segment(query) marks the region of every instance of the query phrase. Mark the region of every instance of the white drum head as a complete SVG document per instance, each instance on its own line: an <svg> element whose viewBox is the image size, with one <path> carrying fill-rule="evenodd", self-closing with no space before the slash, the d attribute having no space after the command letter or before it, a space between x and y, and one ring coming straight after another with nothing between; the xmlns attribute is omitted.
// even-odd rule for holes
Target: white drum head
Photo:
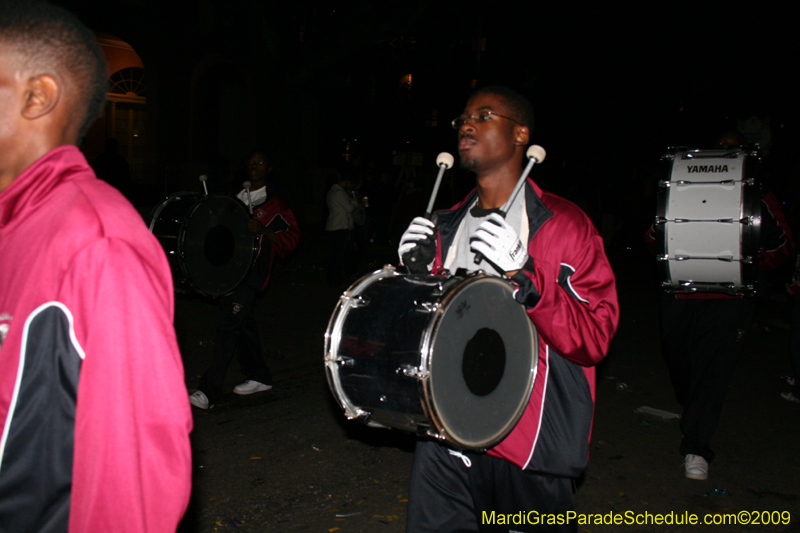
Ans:
<svg viewBox="0 0 800 533"><path fill-rule="evenodd" d="M430 377L426 390L434 409L432 418L448 440L463 448L484 449L492 446L508 434L520 418L528 402L536 372L538 349L535 329L522 306L514 300L511 285L498 278L486 275L468 279L448 294L435 325L435 332L428 357Z"/></svg>

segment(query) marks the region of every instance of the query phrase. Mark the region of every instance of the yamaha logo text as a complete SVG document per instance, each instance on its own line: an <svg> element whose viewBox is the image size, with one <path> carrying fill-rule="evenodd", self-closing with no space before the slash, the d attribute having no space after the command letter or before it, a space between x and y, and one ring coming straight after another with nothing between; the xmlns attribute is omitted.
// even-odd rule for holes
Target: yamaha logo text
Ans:
<svg viewBox="0 0 800 533"><path fill-rule="evenodd" d="M728 165L695 165L693 166L687 166L687 173L717 173L728 172Z"/></svg>

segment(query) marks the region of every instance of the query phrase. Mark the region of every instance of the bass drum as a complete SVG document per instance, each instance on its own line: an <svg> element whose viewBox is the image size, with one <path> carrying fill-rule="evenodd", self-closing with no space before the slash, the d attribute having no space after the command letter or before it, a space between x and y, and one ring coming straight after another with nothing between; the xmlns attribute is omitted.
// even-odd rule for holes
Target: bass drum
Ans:
<svg viewBox="0 0 800 533"><path fill-rule="evenodd" d="M673 149L663 157L667 179L660 181L655 227L656 251L662 274L662 288L671 293L715 292L734 295L754 293L757 270L758 248L761 220L759 183L756 178L759 160L757 151L739 147L727 150L703 150L680 148Z"/></svg>
<svg viewBox="0 0 800 533"><path fill-rule="evenodd" d="M512 286L501 278L479 274L463 277L412 276L399 273L390 265L358 281L345 292L331 317L325 337L325 364L329 386L349 419L357 419L372 426L394 428L437 437L458 448L480 450L491 447L509 434L527 407L536 373L538 353L537 333L523 306L514 300Z"/></svg>
<svg viewBox="0 0 800 533"><path fill-rule="evenodd" d="M219 195L201 195L189 192L180 192L171 195L153 210L149 229L158 239L166 253L172 270L175 290L179 292L196 292L208 297L216 297L229 293L246 279L257 255L257 240L246 228L250 216L245 207L235 199Z"/></svg>

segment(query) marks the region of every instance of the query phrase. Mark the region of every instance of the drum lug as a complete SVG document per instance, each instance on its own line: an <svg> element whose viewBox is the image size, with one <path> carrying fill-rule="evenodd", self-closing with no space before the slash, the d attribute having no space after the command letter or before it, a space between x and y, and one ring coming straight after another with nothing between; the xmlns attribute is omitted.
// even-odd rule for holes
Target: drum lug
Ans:
<svg viewBox="0 0 800 533"><path fill-rule="evenodd" d="M349 420L355 420L365 424L369 426L376 427L384 427L372 421L370 421L373 412L358 408L352 409L351 406L345 406L345 417Z"/></svg>
<svg viewBox="0 0 800 533"><path fill-rule="evenodd" d="M660 188L668 188L671 186L671 182L667 180L660 180L658 185L659 185Z"/></svg>
<svg viewBox="0 0 800 533"><path fill-rule="evenodd" d="M657 261L668 261L669 259L669 255L665 254L661 255L657 255L656 258Z"/></svg>
<svg viewBox="0 0 800 533"><path fill-rule="evenodd" d="M355 361L353 358L347 357L340 357L335 361L339 363L339 365L346 368L350 368L355 366Z"/></svg>
<svg viewBox="0 0 800 533"><path fill-rule="evenodd" d="M753 264L754 262L754 258L751 256L746 256L741 259L741 262L748 264Z"/></svg>
<svg viewBox="0 0 800 533"><path fill-rule="evenodd" d="M421 371L418 367L411 365L401 365L396 371L397 374L402 374L405 376L422 380L427 379L429 374L426 372Z"/></svg>
<svg viewBox="0 0 800 533"><path fill-rule="evenodd" d="M445 441L447 439L444 428L439 432L434 428L428 428L424 433L425 435L436 439L441 441Z"/></svg>
<svg viewBox="0 0 800 533"><path fill-rule="evenodd" d="M430 302L419 302L415 300L414 303L417 309L415 310L422 312L433 313L438 310L439 304Z"/></svg>
<svg viewBox="0 0 800 533"><path fill-rule="evenodd" d="M341 298L341 300L348 303L350 307L355 308L364 307L369 305L369 300L361 295L352 296L346 292Z"/></svg>

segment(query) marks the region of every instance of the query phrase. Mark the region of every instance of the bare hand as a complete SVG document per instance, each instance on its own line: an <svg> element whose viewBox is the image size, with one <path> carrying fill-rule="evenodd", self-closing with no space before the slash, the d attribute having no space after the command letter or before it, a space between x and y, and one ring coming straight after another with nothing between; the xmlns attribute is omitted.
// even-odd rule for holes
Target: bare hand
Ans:
<svg viewBox="0 0 800 533"><path fill-rule="evenodd" d="M247 228L250 232L255 234L259 234L263 233L264 226L256 219L250 219L247 223Z"/></svg>

